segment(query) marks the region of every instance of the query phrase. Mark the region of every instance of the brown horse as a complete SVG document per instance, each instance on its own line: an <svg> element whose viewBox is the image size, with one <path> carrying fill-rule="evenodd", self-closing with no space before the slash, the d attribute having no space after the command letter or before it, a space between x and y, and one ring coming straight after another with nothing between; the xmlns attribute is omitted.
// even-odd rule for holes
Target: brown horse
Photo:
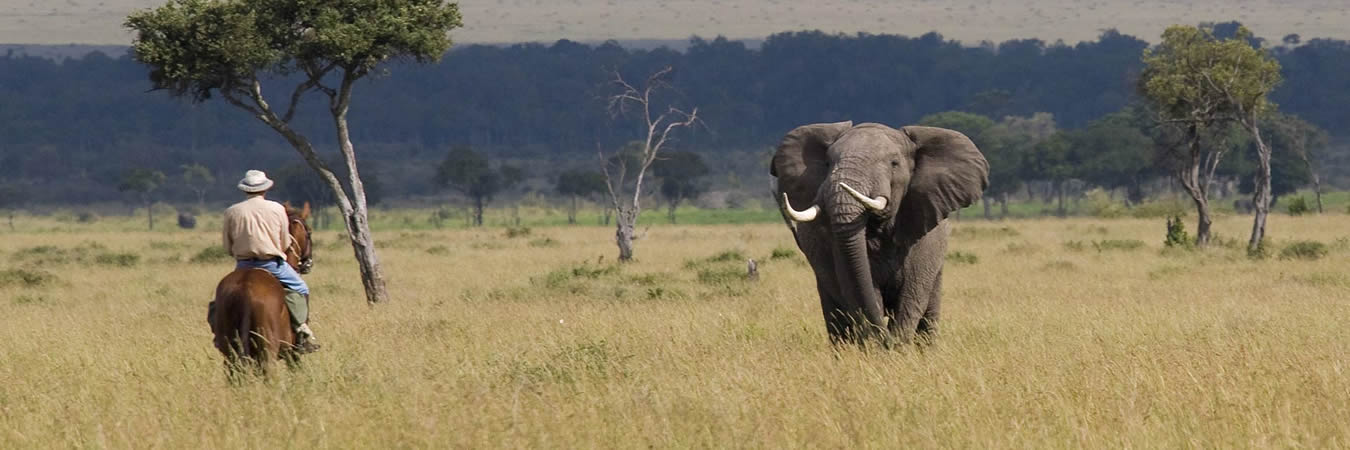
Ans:
<svg viewBox="0 0 1350 450"><path fill-rule="evenodd" d="M232 371L243 367L241 363L251 363L258 370L266 369L272 361L281 358L293 364L298 362L298 353L291 351L298 338L290 324L290 312L285 303L285 292L280 282L265 269L237 269L224 277L218 285L208 318L214 337L214 345L225 356L227 367ZM288 230L293 242L286 250L286 261L300 273L308 273L313 266L311 230L307 222L310 214L310 206L307 202L299 211L287 204L286 209L289 222Z"/></svg>

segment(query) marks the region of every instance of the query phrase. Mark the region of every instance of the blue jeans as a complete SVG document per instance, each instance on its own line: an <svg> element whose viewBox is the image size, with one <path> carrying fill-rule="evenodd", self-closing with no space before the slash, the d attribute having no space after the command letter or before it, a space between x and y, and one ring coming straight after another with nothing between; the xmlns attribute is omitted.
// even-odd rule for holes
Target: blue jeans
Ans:
<svg viewBox="0 0 1350 450"><path fill-rule="evenodd" d="M256 268L266 270L275 276L285 289L298 292L303 295L308 296L310 292L306 283L294 269L282 259L278 258L277 259L265 261L245 260L238 260L236 269L249 268Z"/></svg>

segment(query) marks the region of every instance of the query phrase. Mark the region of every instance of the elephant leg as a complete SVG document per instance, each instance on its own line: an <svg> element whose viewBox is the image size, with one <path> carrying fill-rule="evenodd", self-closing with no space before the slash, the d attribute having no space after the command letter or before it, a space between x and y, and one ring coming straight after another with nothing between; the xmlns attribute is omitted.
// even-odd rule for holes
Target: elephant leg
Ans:
<svg viewBox="0 0 1350 450"><path fill-rule="evenodd" d="M818 293L820 297L822 312L831 343L838 344L848 342L854 334L853 329L853 318L842 307L841 303L837 301L836 296L829 287L823 285L823 283L818 283Z"/></svg>
<svg viewBox="0 0 1350 450"><path fill-rule="evenodd" d="M936 331L936 324L939 307L937 299L941 289L941 278L946 251L946 239L950 228L944 223L916 243L909 251L901 265L902 284L896 312L896 317L891 330L902 344L912 342L915 333L921 331L920 322L925 320L923 330L933 330L924 334L929 336Z"/></svg>
<svg viewBox="0 0 1350 450"><path fill-rule="evenodd" d="M932 343L936 337L938 330L938 323L940 316L941 295L942 281L942 272L940 269L929 297L928 305L923 315L920 319L917 326L918 339L922 343Z"/></svg>

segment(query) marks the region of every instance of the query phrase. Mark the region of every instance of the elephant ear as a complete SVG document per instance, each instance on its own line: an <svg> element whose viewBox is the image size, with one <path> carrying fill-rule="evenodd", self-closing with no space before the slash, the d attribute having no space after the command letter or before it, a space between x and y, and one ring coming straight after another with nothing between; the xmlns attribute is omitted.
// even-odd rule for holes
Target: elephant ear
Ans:
<svg viewBox="0 0 1350 450"><path fill-rule="evenodd" d="M898 210L897 239L917 239L933 229L952 212L970 205L979 199L988 185L989 166L983 155L969 138L963 134L952 130L932 127L911 126L901 129L918 147L915 154L915 168L905 195Z"/></svg>
<svg viewBox="0 0 1350 450"><path fill-rule="evenodd" d="M829 170L828 150L837 138L852 127L851 121L832 123L821 123L801 126L788 133L779 144L771 164L770 174L778 179L775 196L781 210L783 193L787 194L793 206L798 209L805 209L813 204L820 185L824 182Z"/></svg>

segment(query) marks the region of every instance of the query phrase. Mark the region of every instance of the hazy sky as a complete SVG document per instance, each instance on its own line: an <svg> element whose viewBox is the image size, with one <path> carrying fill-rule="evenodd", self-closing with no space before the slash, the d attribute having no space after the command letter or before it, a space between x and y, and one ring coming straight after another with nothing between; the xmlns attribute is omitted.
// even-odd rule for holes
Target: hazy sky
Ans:
<svg viewBox="0 0 1350 450"><path fill-rule="evenodd" d="M706 37L721 35L735 38L762 37L773 32L808 29L849 32L895 33L915 36L935 29L950 38L970 43L1032 37L1073 42L1095 38L1102 29L1113 27L1153 42L1167 24L1238 20L1250 25L1259 36L1276 39L1292 32L1306 37L1350 38L1350 3L1345 0L1207 0L1179 1L1139 0L755 0L470 0L460 2L466 26L452 34L457 42L493 42L656 38L683 39L695 34ZM124 17L133 10L161 5L166 0L0 0L0 43L83 44L127 44L132 37L120 27Z"/></svg>

